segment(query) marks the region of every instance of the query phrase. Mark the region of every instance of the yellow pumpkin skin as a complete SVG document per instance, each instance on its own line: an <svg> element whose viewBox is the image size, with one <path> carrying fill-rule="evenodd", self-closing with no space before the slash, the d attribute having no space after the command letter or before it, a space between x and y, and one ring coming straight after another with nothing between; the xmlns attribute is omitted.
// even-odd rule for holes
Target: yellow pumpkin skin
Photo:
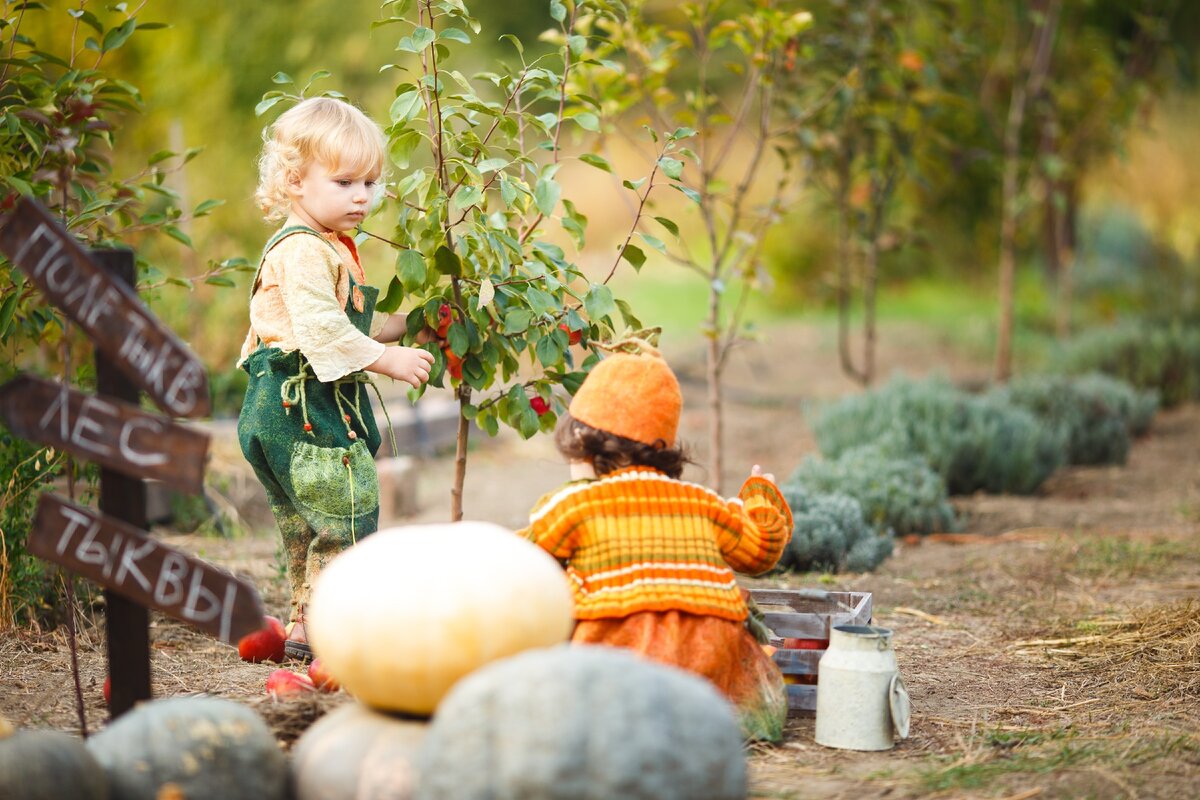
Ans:
<svg viewBox="0 0 1200 800"><path fill-rule="evenodd" d="M565 642L573 628L573 603L569 583L559 564L540 548L500 526L480 521L391 528L371 535L334 559L319 575L306 614L307 633L316 654L347 691L368 707L427 716L456 681L486 663L529 649Z"/></svg>

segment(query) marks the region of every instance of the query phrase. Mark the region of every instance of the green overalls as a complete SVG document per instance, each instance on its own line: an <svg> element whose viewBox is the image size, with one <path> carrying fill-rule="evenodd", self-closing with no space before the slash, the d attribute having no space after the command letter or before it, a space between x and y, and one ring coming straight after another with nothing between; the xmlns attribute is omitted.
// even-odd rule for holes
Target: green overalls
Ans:
<svg viewBox="0 0 1200 800"><path fill-rule="evenodd" d="M375 386L362 370L328 383L318 380L300 350L286 352L259 344L241 365L250 377L238 424L240 447L264 486L285 549L294 621L298 609L307 603L314 580L330 560L361 538L378 530L379 482L373 457L382 442L365 385ZM346 313L354 326L367 336L379 290L356 282L351 271ZM289 235L313 235L332 248L333 244L312 229L295 225L279 232L267 243L252 285L254 293L267 252ZM356 289L363 301L361 311L355 308Z"/></svg>

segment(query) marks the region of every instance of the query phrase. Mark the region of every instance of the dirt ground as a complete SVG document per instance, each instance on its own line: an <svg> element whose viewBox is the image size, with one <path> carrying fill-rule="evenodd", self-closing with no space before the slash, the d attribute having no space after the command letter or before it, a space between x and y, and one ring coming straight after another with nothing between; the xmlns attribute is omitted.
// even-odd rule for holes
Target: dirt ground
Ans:
<svg viewBox="0 0 1200 800"><path fill-rule="evenodd" d="M1149 434L1135 443L1126 466L1063 469L1035 497L975 496L954 499L967 535L902 544L877 573L858 575L794 575L747 580L747 585L851 589L873 593L874 623L894 630L894 646L913 705L911 736L889 752L861 753L826 749L813 743L814 718L793 717L782 746L752 748L750 758L752 798L1181 798L1198 796L1200 783L1200 406L1160 412ZM854 389L838 373L829 330L798 325L773 329L767 342L740 350L729 368L726 488L729 492L753 462L783 477L815 446L801 410ZM155 615L152 635L155 696L208 691L254 704L286 742L329 705L346 701L344 693L316 702L281 704L263 698L263 681L274 665L243 664L234 650L170 619ZM536 498L566 478L548 436L527 443L504 435L471 450L466 487L465 516L517 527ZM64 631L6 634L0 641L0 664L9 678L0 694L0 715L20 725L79 730ZM235 570L258 584L269 614L285 612L285 587L270 529L224 538L157 531L170 543ZM884 329L880 372L902 369L914 376L938 369L956 379L979 380L987 370L914 327ZM80 668L89 727L94 731L107 717L100 691L105 673L100 611L88 609L80 636ZM665 348L684 383L686 407L681 433L704 461L702 357L699 350ZM405 522L443 521L448 515L449 458L433 458L417 464L418 512ZM227 484L243 479L232 442L215 441L213 469ZM688 478L709 482L703 470L692 467Z"/></svg>

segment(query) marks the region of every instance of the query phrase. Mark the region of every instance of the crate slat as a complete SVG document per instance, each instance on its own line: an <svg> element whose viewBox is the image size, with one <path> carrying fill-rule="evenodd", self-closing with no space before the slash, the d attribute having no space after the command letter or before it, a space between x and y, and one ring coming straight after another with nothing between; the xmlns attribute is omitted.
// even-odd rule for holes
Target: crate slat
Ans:
<svg viewBox="0 0 1200 800"><path fill-rule="evenodd" d="M807 685L787 684L787 690L789 715L798 712L816 712L816 699L817 685Z"/></svg>

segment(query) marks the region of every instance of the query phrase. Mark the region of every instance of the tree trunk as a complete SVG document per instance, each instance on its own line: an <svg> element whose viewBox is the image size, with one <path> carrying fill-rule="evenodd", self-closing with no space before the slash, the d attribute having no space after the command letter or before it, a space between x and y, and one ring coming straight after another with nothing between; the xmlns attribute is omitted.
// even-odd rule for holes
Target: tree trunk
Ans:
<svg viewBox="0 0 1200 800"><path fill-rule="evenodd" d="M866 384L863 374L854 366L850 343L850 312L852 281L852 257L849 197L851 175L848 156L839 162L836 180L837 248L837 284L836 291L838 307L838 349L840 365L844 375L862 385Z"/></svg>
<svg viewBox="0 0 1200 800"><path fill-rule="evenodd" d="M864 332L863 359L861 374L861 382L864 387L869 387L874 380L875 372L877 328L876 321L876 300L878 281L879 240L880 234L877 223L873 228L867 251L865 268L863 293L864 315L863 328ZM877 210L877 220L882 217L882 211Z"/></svg>
<svg viewBox="0 0 1200 800"><path fill-rule="evenodd" d="M1035 27L1031 42L1019 68L1015 71L1003 142L1003 172L999 267L999 312L994 377L997 382L1005 382L1012 376L1017 223L1019 211L1021 136L1028 98L1039 94L1048 69L1061 0L1039 0L1033 4Z"/></svg>
<svg viewBox="0 0 1200 800"><path fill-rule="evenodd" d="M456 522L463 519L463 494L467 462L467 454L470 426L470 422L462 411L470 403L471 395L471 388L465 383L460 385L457 391L457 396L460 407L456 440L455 465L454 482L451 489L451 521Z"/></svg>
<svg viewBox="0 0 1200 800"><path fill-rule="evenodd" d="M1076 240L1077 186L1073 180L1062 186L1063 206L1056 217L1055 236L1056 249L1059 265L1056 317L1056 336L1061 340L1068 338L1072 330L1072 312Z"/></svg>
<svg viewBox="0 0 1200 800"><path fill-rule="evenodd" d="M719 494L723 491L723 423L721 378L722 370L720 331L720 294L715 287L715 278L710 284L708 323L709 327L708 340L706 351L706 375L707 391L710 481L713 489Z"/></svg>

